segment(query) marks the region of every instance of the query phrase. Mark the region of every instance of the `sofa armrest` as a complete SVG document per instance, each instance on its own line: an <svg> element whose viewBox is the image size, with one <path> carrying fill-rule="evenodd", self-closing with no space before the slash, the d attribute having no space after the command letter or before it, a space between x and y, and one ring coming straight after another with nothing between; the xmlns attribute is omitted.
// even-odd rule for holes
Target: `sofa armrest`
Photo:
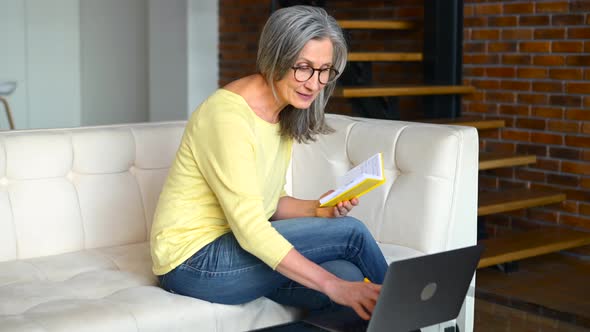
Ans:
<svg viewBox="0 0 590 332"><path fill-rule="evenodd" d="M361 198L361 204L353 210L352 215L364 221L378 241L408 247L424 253L431 253L476 244L477 222L478 136L474 128L466 127L354 118L334 115L328 115L329 124L336 129L336 133L320 137L317 141L311 144L295 144L292 165L289 176L291 193L296 197L311 199L336 186L336 179L352 167L377 152L383 152L386 177L386 183Z"/></svg>

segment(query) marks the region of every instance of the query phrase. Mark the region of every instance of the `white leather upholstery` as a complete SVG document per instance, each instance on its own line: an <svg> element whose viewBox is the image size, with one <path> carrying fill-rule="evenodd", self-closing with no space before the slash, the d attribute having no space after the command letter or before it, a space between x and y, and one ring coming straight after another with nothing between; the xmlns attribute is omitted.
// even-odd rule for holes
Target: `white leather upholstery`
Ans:
<svg viewBox="0 0 590 332"><path fill-rule="evenodd" d="M241 306L219 305L168 293L157 287L157 280L152 274L147 240L156 203L183 131L184 122L92 127L72 129L20 131L0 133L0 331L189 331L243 331L297 319L299 312L263 298ZM389 261L469 245L476 242L477 162L477 132L472 128L360 119L329 115L329 123L338 131L309 145L295 145L287 182L287 190L300 198L315 198L335 185L336 177L377 151L384 152L387 183L362 198L353 215L367 223ZM462 315L462 331L472 331L473 303L466 300Z"/></svg>

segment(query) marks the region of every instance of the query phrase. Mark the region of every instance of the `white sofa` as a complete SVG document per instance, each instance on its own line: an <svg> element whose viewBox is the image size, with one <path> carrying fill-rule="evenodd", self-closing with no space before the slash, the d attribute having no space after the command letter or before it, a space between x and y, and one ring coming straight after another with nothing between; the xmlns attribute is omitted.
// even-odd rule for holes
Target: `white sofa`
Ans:
<svg viewBox="0 0 590 332"><path fill-rule="evenodd" d="M153 213L158 196L182 134L184 122L170 122L67 129L0 132L0 331L243 331L290 321L298 318L300 312L263 298L244 305L221 305L168 293L157 287L157 280L151 272L148 238ZM297 197L314 198L335 185L335 177L379 150L384 153L387 183L363 197L353 215L364 221L378 240L388 260L392 260L466 246L476 243L477 166L478 146L477 132L474 128L362 119L328 115L329 123L338 131L310 145L296 145L288 178L288 191ZM461 331L472 331L474 305L471 288L458 320ZM441 332L452 323L447 322L427 329Z"/></svg>

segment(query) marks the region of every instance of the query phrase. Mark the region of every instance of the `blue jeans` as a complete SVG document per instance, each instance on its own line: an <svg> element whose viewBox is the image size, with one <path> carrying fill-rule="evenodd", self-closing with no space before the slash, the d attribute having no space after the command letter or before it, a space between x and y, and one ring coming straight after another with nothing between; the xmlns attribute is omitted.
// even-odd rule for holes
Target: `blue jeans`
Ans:
<svg viewBox="0 0 590 332"><path fill-rule="evenodd" d="M159 277L161 286L168 291L212 302L226 304L242 304L264 296L276 302L313 311L326 311L337 310L341 308L330 300L326 295L298 284L273 270L259 259L242 249L231 232L218 238L200 250L172 271ZM375 240L363 223L351 216L332 219L322 218L301 218L275 221L271 223L302 255L343 279L351 281L359 281L366 277L375 283L382 284L385 275L387 264Z"/></svg>

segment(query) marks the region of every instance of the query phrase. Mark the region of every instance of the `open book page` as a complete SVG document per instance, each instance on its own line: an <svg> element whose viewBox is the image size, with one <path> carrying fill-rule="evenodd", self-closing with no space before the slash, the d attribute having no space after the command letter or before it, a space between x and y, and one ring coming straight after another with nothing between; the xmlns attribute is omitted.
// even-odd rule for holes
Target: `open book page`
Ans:
<svg viewBox="0 0 590 332"><path fill-rule="evenodd" d="M385 180L383 174L383 169L382 154L378 153L368 159L355 167L342 176L339 180L340 186L332 193L320 199L321 206L333 206L342 201L351 199L355 197L359 197L369 191L383 183Z"/></svg>
<svg viewBox="0 0 590 332"><path fill-rule="evenodd" d="M360 178L364 176L368 178L374 178L379 179L383 178L381 164L382 166L381 158L381 154L377 153L371 157L360 164L356 166L340 177L337 182L338 182L339 187L343 187L348 186Z"/></svg>

